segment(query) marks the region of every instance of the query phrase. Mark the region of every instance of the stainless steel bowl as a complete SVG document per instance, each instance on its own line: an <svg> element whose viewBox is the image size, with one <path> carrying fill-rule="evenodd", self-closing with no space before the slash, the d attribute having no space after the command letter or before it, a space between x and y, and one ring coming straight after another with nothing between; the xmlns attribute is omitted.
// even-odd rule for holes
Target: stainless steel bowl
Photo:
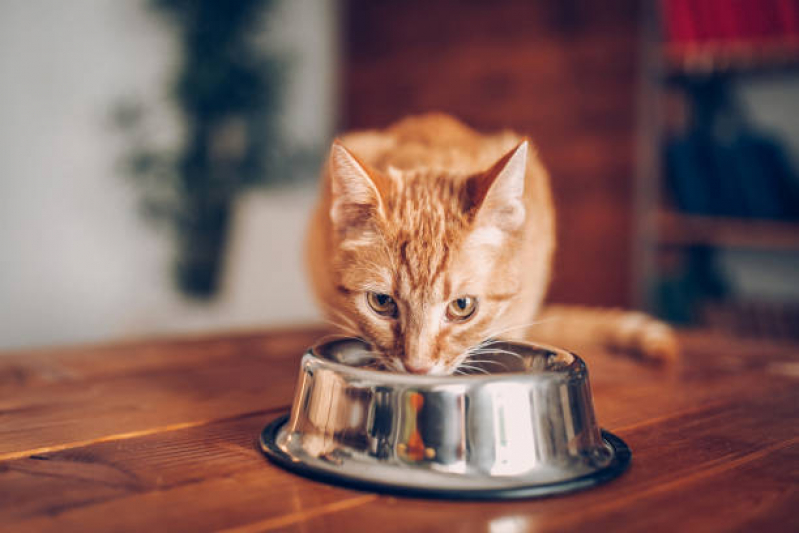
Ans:
<svg viewBox="0 0 799 533"><path fill-rule="evenodd" d="M493 343L491 355L481 354L482 363L476 363L472 375L424 376L376 371L367 345L356 339L345 339L313 347L303 357L291 415L280 417L263 430L260 446L270 459L297 473L337 484L400 494L453 498L487 499L541 496L585 488L613 478L626 468L632 455L624 442L599 428L595 420L586 366L579 357L552 347L514 342Z"/></svg>

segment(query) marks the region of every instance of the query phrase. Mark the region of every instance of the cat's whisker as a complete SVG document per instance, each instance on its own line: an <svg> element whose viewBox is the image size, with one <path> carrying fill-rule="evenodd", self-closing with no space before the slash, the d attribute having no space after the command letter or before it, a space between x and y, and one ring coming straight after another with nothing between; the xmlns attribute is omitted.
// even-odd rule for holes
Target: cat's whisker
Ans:
<svg viewBox="0 0 799 533"><path fill-rule="evenodd" d="M324 339L336 340L349 339L359 339L363 340L362 336L358 332L352 331L348 331L340 330L326 335L317 341L317 343L321 342Z"/></svg>
<svg viewBox="0 0 799 533"><path fill-rule="evenodd" d="M476 371L482 372L484 374L490 374L487 370L477 366L474 366L461 363L463 364L458 365L458 369L462 369Z"/></svg>
<svg viewBox="0 0 799 533"><path fill-rule="evenodd" d="M504 354L520 360L524 358L519 354L514 352L498 349L490 349L486 351L471 352L475 355L483 355L500 354Z"/></svg>
<svg viewBox="0 0 799 533"><path fill-rule="evenodd" d="M325 311L331 316L325 316L323 319L327 321L332 322L339 324L342 323L349 327L354 327L355 323L347 317L340 312L330 309ZM338 319L333 321L333 318Z"/></svg>
<svg viewBox="0 0 799 533"><path fill-rule="evenodd" d="M358 326L353 319L349 317L339 310L327 304L322 304L324 311L334 316L338 319L342 321L350 327L355 328Z"/></svg>
<svg viewBox="0 0 799 533"><path fill-rule="evenodd" d="M468 359L467 361L468 363L483 364L492 364L500 366L507 368L506 364L500 361L493 360L477 359Z"/></svg>
<svg viewBox="0 0 799 533"><path fill-rule="evenodd" d="M488 372L486 373L490 373L498 371L503 371L501 370L507 371L509 370L507 366L503 364L490 361L469 361L474 363ZM498 364L498 368L495 367L493 370L484 367L491 363Z"/></svg>
<svg viewBox="0 0 799 533"><path fill-rule="evenodd" d="M454 359L455 360L464 360L464 361L469 358L471 353L470 348L467 348L467 349L459 353Z"/></svg>
<svg viewBox="0 0 799 533"><path fill-rule="evenodd" d="M469 367L467 366L462 368L466 371L464 373L472 374L472 375L477 372L484 374L489 375L490 373L484 369L477 367Z"/></svg>
<svg viewBox="0 0 799 533"><path fill-rule="evenodd" d="M355 327L350 327L332 320L326 319L324 321L329 324L339 329L343 332L347 333L354 334L354 336L360 336L360 334Z"/></svg>
<svg viewBox="0 0 799 533"><path fill-rule="evenodd" d="M501 342L501 340L495 338L511 331L515 331L521 329L528 328L548 322L550 322L556 318L554 317L549 317L544 319L516 325L504 328L490 332L484 342L488 341Z"/></svg>
<svg viewBox="0 0 799 533"><path fill-rule="evenodd" d="M479 358L471 356L464 361L468 363L473 363L492 364L507 367L507 365L505 362L494 359L489 359ZM484 355L482 354L475 354L478 355Z"/></svg>
<svg viewBox="0 0 799 533"><path fill-rule="evenodd" d="M317 339L316 344L321 344L325 342L339 340L352 339L356 339L363 340L359 337L346 334L329 334Z"/></svg>
<svg viewBox="0 0 799 533"><path fill-rule="evenodd" d="M518 353L513 351L498 347L491 347L481 348L474 350L469 351L470 354L475 354L479 353L483 354L506 353L513 355L518 355Z"/></svg>
<svg viewBox="0 0 799 533"><path fill-rule="evenodd" d="M325 322L340 328L344 330L357 330L357 325L353 323L345 322L344 323L327 318L326 317Z"/></svg>
<svg viewBox="0 0 799 533"><path fill-rule="evenodd" d="M353 331L356 329L354 326L347 323L342 323L331 319L325 316L322 320L327 324L335 327L344 331Z"/></svg>
<svg viewBox="0 0 799 533"><path fill-rule="evenodd" d="M494 348L495 345L501 345L507 343L508 341L504 339L498 339L486 341L476 346L472 351L472 353L479 351L495 351L501 348Z"/></svg>

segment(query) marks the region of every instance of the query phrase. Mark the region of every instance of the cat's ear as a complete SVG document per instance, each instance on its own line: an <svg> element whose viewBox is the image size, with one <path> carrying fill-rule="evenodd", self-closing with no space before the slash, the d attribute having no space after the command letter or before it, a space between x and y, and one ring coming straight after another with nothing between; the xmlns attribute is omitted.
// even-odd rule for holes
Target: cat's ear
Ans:
<svg viewBox="0 0 799 533"><path fill-rule="evenodd" d="M375 219L384 215L384 196L388 184L387 178L380 173L369 168L355 157L340 141L336 140L332 145L328 165L331 199L330 216L334 227L342 235L362 230L373 230Z"/></svg>
<svg viewBox="0 0 799 533"><path fill-rule="evenodd" d="M488 170L467 180L467 210L474 214L477 224L505 231L515 231L521 228L525 219L524 195L529 144L526 139L501 158Z"/></svg>

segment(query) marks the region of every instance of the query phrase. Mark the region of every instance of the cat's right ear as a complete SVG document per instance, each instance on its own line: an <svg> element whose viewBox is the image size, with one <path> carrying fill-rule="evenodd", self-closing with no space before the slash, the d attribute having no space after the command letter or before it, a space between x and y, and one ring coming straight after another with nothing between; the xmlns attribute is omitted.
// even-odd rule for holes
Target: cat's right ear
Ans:
<svg viewBox="0 0 799 533"><path fill-rule="evenodd" d="M328 165L331 200L330 215L334 228L343 235L360 230L372 230L376 218L384 215L383 195L388 184L386 178L380 173L370 169L353 155L339 140L332 143Z"/></svg>
<svg viewBox="0 0 799 533"><path fill-rule="evenodd" d="M507 153L485 172L474 176L467 181L467 211L474 213L476 224L504 231L514 231L522 227L525 217L524 195L529 147L529 142L525 139Z"/></svg>

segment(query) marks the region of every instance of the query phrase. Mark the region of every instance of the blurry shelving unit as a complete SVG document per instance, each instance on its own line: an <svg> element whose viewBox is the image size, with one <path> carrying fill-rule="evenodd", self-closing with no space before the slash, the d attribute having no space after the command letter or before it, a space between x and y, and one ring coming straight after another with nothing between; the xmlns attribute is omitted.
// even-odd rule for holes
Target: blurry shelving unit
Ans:
<svg viewBox="0 0 799 533"><path fill-rule="evenodd" d="M735 2L704 0L662 0L657 3L644 2L641 37L638 164L636 203L635 289L638 306L675 323L714 327L736 335L781 337L799 341L799 266L779 269L777 273L751 268L742 276L730 275L730 256L768 257L775 266L799 265L799 179L796 154L791 154L784 138L770 134L749 117L750 106L740 103L738 84L762 79L799 88L799 0L739 0ZM799 122L799 94L795 95L792 108L784 110ZM781 290L780 286L795 286L797 290Z"/></svg>
<svg viewBox="0 0 799 533"><path fill-rule="evenodd" d="M700 246L742 248L748 248L758 250L776 250L799 251L799 222L788 222L760 219L734 218L685 214L679 212L662 210L657 213L658 241L659 245L665 247L683 247Z"/></svg>

